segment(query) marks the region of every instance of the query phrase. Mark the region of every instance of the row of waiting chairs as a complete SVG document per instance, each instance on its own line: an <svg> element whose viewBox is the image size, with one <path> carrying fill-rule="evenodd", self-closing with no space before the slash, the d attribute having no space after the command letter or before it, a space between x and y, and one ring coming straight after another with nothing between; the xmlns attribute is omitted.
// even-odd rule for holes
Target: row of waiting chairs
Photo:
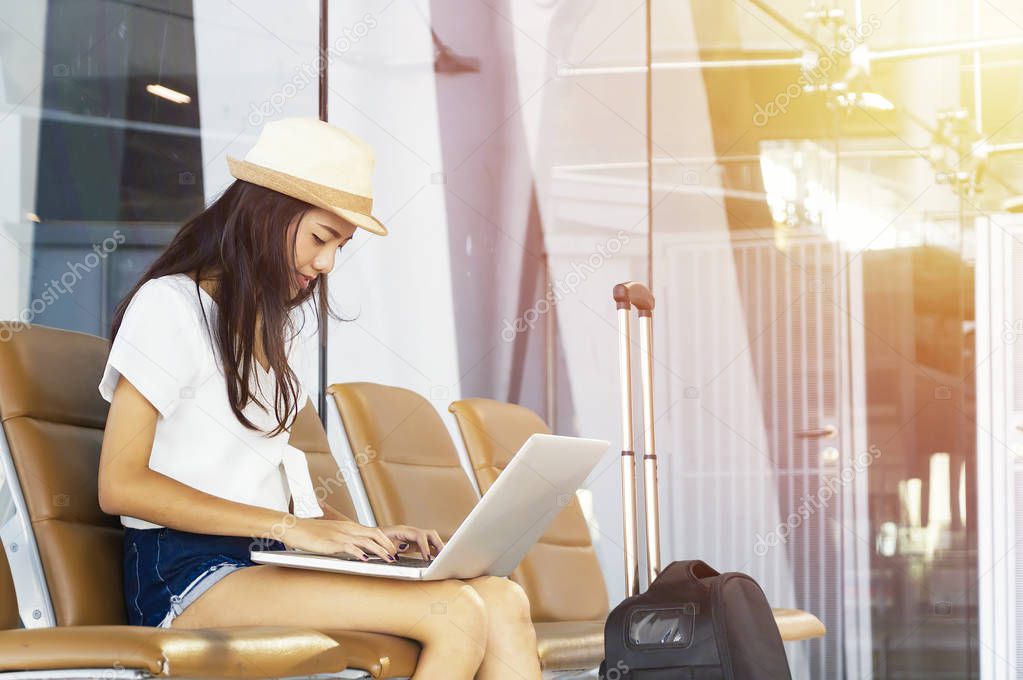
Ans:
<svg viewBox="0 0 1023 680"><path fill-rule="evenodd" d="M12 579L6 573L6 551L0 551L0 673L23 670L110 668L113 663L142 675L204 675L241 678L297 676L357 669L376 678L409 677L414 670L419 648L413 640L380 634L268 627L189 631L125 626L121 576L121 528L118 518L100 512L96 495L99 454L107 407L95 388L106 359L107 340L88 335L35 326L14 333L11 340L0 344L0 417L18 480L8 480L24 503L31 528L22 545L36 545L56 628L13 629L30 618L17 610ZM359 473L377 523L434 527L446 541L478 500L442 420L429 402L409 390L366 383L332 385L330 389L353 452L372 455L357 455ZM530 597L539 645L538 653L545 671L594 668L603 654L602 627L608 608L607 593L580 507L574 499L512 575ZM484 492L531 433L548 431L542 420L526 408L472 398L451 404L479 485ZM309 405L303 409L291 432L291 443L307 453L311 475L325 501L351 518L358 515L316 411ZM822 636L824 628L814 616L793 610L777 610L778 623L786 640Z"/></svg>
<svg viewBox="0 0 1023 680"><path fill-rule="evenodd" d="M477 502L475 490L462 469L457 451L440 416L426 399L412 390L370 383L336 384L327 389L337 407L374 517L380 525L405 524L434 528L447 541ZM574 495L511 576L527 593L538 638L541 667L547 671L594 668L603 657L603 629L609 606L606 586L579 501ZM533 433L551 433L544 421L528 408L489 399L473 398L454 402L448 407L456 419L477 484L484 494L526 441ZM824 625L813 615L797 609L774 609L775 618L784 641L806 640L824 635ZM337 489L338 509L344 512L351 500L347 490ZM326 440L314 411L310 408L308 423Z"/></svg>

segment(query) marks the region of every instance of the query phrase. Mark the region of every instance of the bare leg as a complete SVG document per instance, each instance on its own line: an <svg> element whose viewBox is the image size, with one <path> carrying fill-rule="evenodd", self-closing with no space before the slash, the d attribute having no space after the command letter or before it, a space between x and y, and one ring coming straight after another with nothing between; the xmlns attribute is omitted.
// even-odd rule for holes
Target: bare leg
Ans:
<svg viewBox="0 0 1023 680"><path fill-rule="evenodd" d="M480 680L540 680L541 673L537 651L536 633L530 617L530 604L527 596L518 584L504 577L484 576L464 581L477 591L486 605L488 626L486 652L476 677Z"/></svg>
<svg viewBox="0 0 1023 680"><path fill-rule="evenodd" d="M376 632L411 638L420 642L423 647L413 680L431 680L443 678L471 679L478 670L486 649L487 615L483 600L472 587L458 580L424 582L395 580L263 565L256 565L239 570L223 578L184 610L173 622L173 628L195 628L254 625L287 625L324 630L337 629Z"/></svg>

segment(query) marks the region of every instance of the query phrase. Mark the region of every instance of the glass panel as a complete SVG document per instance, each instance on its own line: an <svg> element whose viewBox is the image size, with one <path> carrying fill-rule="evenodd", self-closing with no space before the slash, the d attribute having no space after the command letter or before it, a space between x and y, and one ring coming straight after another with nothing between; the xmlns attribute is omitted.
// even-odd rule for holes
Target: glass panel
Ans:
<svg viewBox="0 0 1023 680"><path fill-rule="evenodd" d="M4 114L0 126L5 152L4 213L0 236L0 270L5 278L0 296L0 317L106 336L113 309L184 222L229 184L225 154L244 155L265 119L285 115L316 115L317 86L293 89L295 72L317 55L318 4L313 0L287 4L253 3L244 7L226 0L151 2L123 2L115 0L55 0L45 3L4 3L0 11L9 39L1 42Z"/></svg>
<svg viewBox="0 0 1023 680"><path fill-rule="evenodd" d="M973 22L975 3L957 2L930 13L919 3L831 3L692 3L689 21L664 3L654 3L654 55L666 65L654 72L654 245L652 249L661 388L656 429L661 461L662 549L672 559L697 556L721 570L746 571L761 583L772 605L803 608L823 620L826 637L790 646L789 657L796 678L971 677L978 672L977 535L968 522L978 508L973 494L977 407L974 395L974 217L1012 197L1014 169L998 168L981 141L1006 123L991 66L974 89L973 53L952 45ZM922 56L880 52L918 45L937 45ZM1003 28L986 28L984 11L977 29L984 39L1003 35ZM805 65L772 63L787 52L802 56ZM699 49L686 55L690 31ZM677 20L669 31L658 15Z"/></svg>

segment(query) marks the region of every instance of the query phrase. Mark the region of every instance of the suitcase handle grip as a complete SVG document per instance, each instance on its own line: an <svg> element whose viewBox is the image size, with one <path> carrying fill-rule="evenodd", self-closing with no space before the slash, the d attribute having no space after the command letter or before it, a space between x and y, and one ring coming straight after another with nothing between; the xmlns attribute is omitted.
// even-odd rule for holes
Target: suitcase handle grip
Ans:
<svg viewBox="0 0 1023 680"><path fill-rule="evenodd" d="M637 474L633 443L633 417L630 319L632 306L636 306L640 319L641 380L643 395L644 450L642 484L646 491L644 520L647 539L647 570L649 582L653 583L660 570L660 553L657 466L654 437L653 383L653 318L654 298L647 286L634 280L614 285L613 294L619 320L619 361L622 415L622 455L621 462L623 509L623 536L625 547L626 590L628 596L639 593L638 558Z"/></svg>
<svg viewBox="0 0 1023 680"><path fill-rule="evenodd" d="M829 424L822 428L808 430L795 432L794 436L798 438L834 438L837 433L837 428L833 425Z"/></svg>
<svg viewBox="0 0 1023 680"><path fill-rule="evenodd" d="M641 316L650 315L654 307L654 298L648 287L641 283L637 282L625 282L614 286L613 293L613 297L617 304L617 309L628 309L632 306L636 307Z"/></svg>

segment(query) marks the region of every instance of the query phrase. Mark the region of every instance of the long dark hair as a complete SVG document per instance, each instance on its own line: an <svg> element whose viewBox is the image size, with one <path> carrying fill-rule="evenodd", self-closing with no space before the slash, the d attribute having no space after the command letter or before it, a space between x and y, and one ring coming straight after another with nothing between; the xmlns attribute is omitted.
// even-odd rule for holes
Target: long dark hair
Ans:
<svg viewBox="0 0 1023 680"><path fill-rule="evenodd" d="M266 408L250 391L250 379L256 361L254 355L257 314L261 323L260 332L263 347L276 382L273 407L278 426L265 436L272 437L290 428L289 416L305 405L297 403L299 381L287 363L285 333L298 333L289 311L318 293L317 316L320 322L329 316L341 320L329 307L325 277L317 277L293 298L291 292L295 269L295 237L298 233L297 222L314 206L273 190L237 179L206 208L183 225L171 242L119 304L113 316L110 337L112 343L119 329L125 310L138 289L148 280L171 274L197 272L199 279L216 278L217 322L211 336L218 348L226 380L229 403L238 420L248 429L259 430L242 412L251 399ZM288 228L293 220L297 224L290 242L286 244Z"/></svg>

